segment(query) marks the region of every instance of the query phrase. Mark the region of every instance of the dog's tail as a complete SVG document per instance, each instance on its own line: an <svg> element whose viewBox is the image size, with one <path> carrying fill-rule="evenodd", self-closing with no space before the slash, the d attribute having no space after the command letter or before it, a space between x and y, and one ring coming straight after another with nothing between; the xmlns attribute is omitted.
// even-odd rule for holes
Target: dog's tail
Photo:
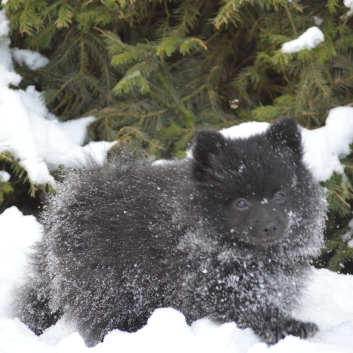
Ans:
<svg viewBox="0 0 353 353"><path fill-rule="evenodd" d="M14 298L15 315L23 322L37 335L42 334L45 329L55 324L62 315L62 314L60 309L53 309L53 306L51 302L51 281L47 269L47 264L45 260L44 242L36 243L36 250L30 259L29 270L25 283L16 290Z"/></svg>

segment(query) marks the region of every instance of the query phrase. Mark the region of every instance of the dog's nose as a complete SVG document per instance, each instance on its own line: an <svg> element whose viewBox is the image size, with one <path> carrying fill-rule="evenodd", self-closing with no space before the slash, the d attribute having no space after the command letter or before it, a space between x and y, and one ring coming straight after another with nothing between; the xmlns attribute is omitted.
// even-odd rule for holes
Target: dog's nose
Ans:
<svg viewBox="0 0 353 353"><path fill-rule="evenodd" d="M263 228L262 232L264 236L274 236L276 234L277 230L277 223L275 222L268 222Z"/></svg>

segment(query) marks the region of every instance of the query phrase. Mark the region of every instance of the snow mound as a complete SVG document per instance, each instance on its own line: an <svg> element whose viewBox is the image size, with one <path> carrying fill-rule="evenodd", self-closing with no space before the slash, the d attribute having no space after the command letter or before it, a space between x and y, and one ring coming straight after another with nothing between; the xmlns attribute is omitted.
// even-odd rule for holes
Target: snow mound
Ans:
<svg viewBox="0 0 353 353"><path fill-rule="evenodd" d="M334 172L342 174L344 171L344 167L339 160L350 154L350 146L353 142L353 107L338 107L331 109L327 118L325 126L312 130L301 128L302 134L302 139L304 150L304 160L316 179L319 181L325 181L329 179ZM231 138L246 138L250 136L264 132L268 127L270 123L260 122L245 123L226 129L219 131L225 136Z"/></svg>
<svg viewBox="0 0 353 353"><path fill-rule="evenodd" d="M130 333L114 330L107 335L103 342L92 348L87 348L79 334L62 319L54 326L50 327L39 337L27 328L18 318L14 318L11 303L12 294L15 287L22 282L21 274L26 271L26 257L32 244L41 238L43 229L33 216L25 216L15 207L10 207L0 217L0 352L9 353L62 353L73 352L77 353L94 352L107 353L111 352L142 353L210 352L225 353L233 352L242 353L291 352L330 353L353 353L353 301L351 297L353 290L353 276L341 275L325 270L313 270L313 278L303 298L301 309L293 314L299 319L317 323L321 330L312 338L305 340L289 336L270 348L264 343L249 329L241 330L233 323L217 324L206 318L199 320L188 326L183 314L171 308L158 309L153 314L145 327L134 333Z"/></svg>
<svg viewBox="0 0 353 353"><path fill-rule="evenodd" d="M88 117L66 122L61 122L46 108L41 94L31 85L25 90L12 90L9 85L17 86L22 79L13 69L12 59L16 60L20 65L26 64L29 68L34 70L44 66L48 63L48 59L35 52L15 48L11 50L9 46L10 42L7 37L9 30L9 23L3 10L0 13L0 152L7 150L18 160L21 166L25 168L32 182L36 184L54 183L54 179L50 174L50 170L63 166L68 168L83 165L89 154L101 164L105 160L106 152L117 142L92 142L87 146L82 147L86 133L87 126L94 121L95 117Z"/></svg>
<svg viewBox="0 0 353 353"><path fill-rule="evenodd" d="M34 216L24 216L16 207L12 207L5 210L0 216L0 227L1 231L0 240L0 317L4 315L6 316L11 314L10 304L12 299L11 293L14 286L18 285L21 281L21 277L26 266L26 259L31 245L42 237L43 227L37 221Z"/></svg>
<svg viewBox="0 0 353 353"><path fill-rule="evenodd" d="M329 179L334 172L342 174L344 171L344 167L339 161L350 153L350 149L349 145L353 142L353 107L338 107L331 109L326 121L326 125L320 128L313 130L302 129L303 142L305 150L305 154L304 159L311 170L319 181L324 181Z"/></svg>

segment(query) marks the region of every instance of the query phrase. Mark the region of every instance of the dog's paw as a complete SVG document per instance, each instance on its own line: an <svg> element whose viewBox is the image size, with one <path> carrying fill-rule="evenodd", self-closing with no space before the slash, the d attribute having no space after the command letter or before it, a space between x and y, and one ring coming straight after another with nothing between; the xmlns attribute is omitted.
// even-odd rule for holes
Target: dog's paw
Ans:
<svg viewBox="0 0 353 353"><path fill-rule="evenodd" d="M288 323L285 328L284 328L287 335L291 335L296 336L302 338L306 338L314 336L318 329L317 325L313 323L308 322L304 322L293 320L293 321Z"/></svg>
<svg viewBox="0 0 353 353"><path fill-rule="evenodd" d="M305 338L312 337L318 330L317 324L303 322L291 319L281 325L264 331L259 334L265 342L270 345L274 345L279 341L289 335L298 336L296 337Z"/></svg>

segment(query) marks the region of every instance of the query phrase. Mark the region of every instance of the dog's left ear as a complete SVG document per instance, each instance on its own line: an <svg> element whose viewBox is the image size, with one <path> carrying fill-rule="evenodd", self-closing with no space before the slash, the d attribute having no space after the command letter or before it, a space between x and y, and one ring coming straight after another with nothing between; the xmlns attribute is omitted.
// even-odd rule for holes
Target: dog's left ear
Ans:
<svg viewBox="0 0 353 353"><path fill-rule="evenodd" d="M226 143L224 136L215 130L202 130L196 132L196 139L195 144L192 150L192 154L194 159L194 175L197 179L202 180L207 180L207 175L215 169L217 165L217 159L223 152L224 147Z"/></svg>
<svg viewBox="0 0 353 353"><path fill-rule="evenodd" d="M301 132L299 127L294 117L286 117L281 119L276 120L270 125L269 129L265 133L272 144L275 147L279 145L283 146L288 147L294 156L301 158L303 154L301 139Z"/></svg>

